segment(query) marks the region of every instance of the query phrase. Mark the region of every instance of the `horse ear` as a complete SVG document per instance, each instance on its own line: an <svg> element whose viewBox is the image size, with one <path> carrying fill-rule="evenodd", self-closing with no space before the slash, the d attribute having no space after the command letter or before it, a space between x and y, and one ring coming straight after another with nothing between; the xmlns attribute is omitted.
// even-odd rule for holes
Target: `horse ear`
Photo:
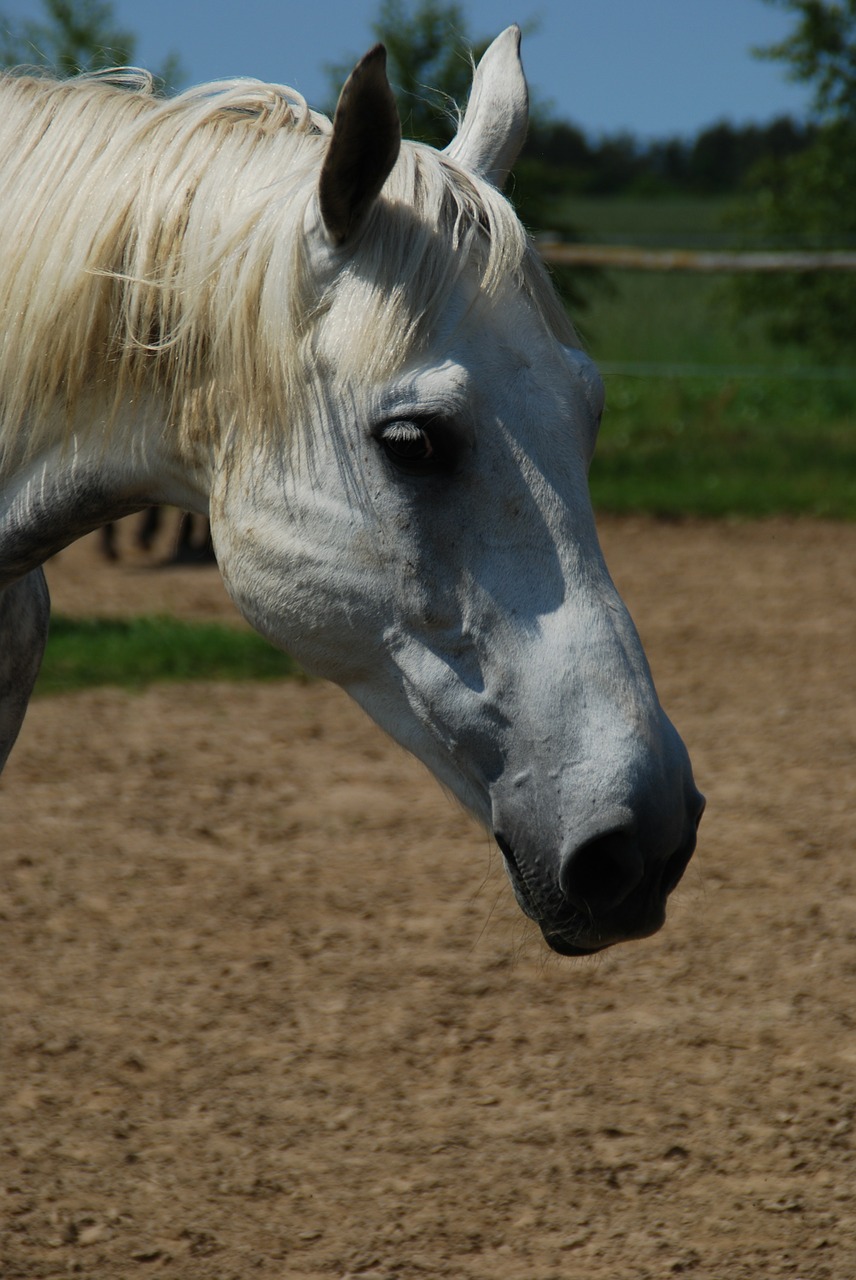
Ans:
<svg viewBox="0 0 856 1280"><path fill-rule="evenodd" d="M328 233L336 245L341 245L356 231L368 213L396 162L401 144L401 128L397 107L386 73L386 49L379 43L363 57L351 73L342 90L335 113L332 135L321 170L318 193L321 216Z"/></svg>
<svg viewBox="0 0 856 1280"><path fill-rule="evenodd" d="M528 125L529 101L527 85L520 57L521 30L514 24L506 29L488 48L477 67L467 108L459 132L446 149L446 154L464 168L502 188L525 140Z"/></svg>

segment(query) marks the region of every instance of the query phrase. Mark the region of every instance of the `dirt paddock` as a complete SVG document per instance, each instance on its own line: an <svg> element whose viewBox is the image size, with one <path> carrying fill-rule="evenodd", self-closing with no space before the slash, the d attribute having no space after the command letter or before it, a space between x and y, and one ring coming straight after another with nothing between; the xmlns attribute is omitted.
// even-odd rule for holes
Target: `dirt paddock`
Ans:
<svg viewBox="0 0 856 1280"><path fill-rule="evenodd" d="M685 1274L703 1280L852 1280L856 1275L856 527L809 523L708 524L602 521L607 559L642 633L663 701L688 743L708 806L698 851L658 937L579 962L552 957L516 908L497 853L419 766L387 741L339 692L320 684L166 686L133 695L109 689L35 701L0 789L0 1273L4 1280L81 1276L88 1280L343 1280L643 1280ZM56 608L76 614L175 610L187 616L233 618L214 570L105 565L88 539L49 566Z"/></svg>

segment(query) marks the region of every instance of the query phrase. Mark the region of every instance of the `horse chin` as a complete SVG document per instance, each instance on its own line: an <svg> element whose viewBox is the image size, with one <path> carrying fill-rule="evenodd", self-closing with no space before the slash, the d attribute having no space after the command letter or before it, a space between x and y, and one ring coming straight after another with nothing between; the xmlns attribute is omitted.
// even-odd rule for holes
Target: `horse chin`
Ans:
<svg viewBox="0 0 856 1280"><path fill-rule="evenodd" d="M575 927L540 924L545 941L552 950L563 956L582 956L593 955L619 943L643 939L657 933L665 922L666 912L664 903L633 923L607 919L600 921L589 919Z"/></svg>
<svg viewBox="0 0 856 1280"><path fill-rule="evenodd" d="M611 944L607 943L600 946L588 947L579 946L565 941L558 935L543 932L545 940L553 951L564 957L580 957L591 956L596 954Z"/></svg>

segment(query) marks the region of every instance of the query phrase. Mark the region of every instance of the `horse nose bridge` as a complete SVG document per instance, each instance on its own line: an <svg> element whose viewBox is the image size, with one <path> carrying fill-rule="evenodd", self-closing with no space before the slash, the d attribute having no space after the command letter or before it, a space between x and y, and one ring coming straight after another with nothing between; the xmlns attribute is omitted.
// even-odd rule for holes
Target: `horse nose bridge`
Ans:
<svg viewBox="0 0 856 1280"><path fill-rule="evenodd" d="M580 715L617 726L629 718L637 728L659 716L659 706L650 670L637 630L625 606L604 570L604 575L595 573L589 581L569 587L559 608L540 616L530 634L531 651L524 681L541 689L544 702L558 711L565 712L571 701ZM534 687L526 690L530 697L539 695ZM606 726L600 722L599 733Z"/></svg>
<svg viewBox="0 0 856 1280"><path fill-rule="evenodd" d="M637 681L626 668L615 671L599 671L597 680L590 676L588 660L581 660L550 679L533 662L523 674L517 694L518 714L515 718L518 735L513 754L524 753L531 774L542 774L541 799L545 803L550 790L562 809L568 803L574 811L582 804L627 803L633 807L638 795L669 788L673 775L682 773L684 748L661 709L651 682Z"/></svg>

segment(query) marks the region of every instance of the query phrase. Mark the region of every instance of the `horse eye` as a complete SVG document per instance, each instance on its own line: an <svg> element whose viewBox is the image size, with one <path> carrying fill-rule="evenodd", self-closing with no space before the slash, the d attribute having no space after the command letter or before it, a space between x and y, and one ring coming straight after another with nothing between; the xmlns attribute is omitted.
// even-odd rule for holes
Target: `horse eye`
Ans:
<svg viewBox="0 0 856 1280"><path fill-rule="evenodd" d="M393 460L410 461L428 461L434 454L434 447L426 430L413 422L395 422L388 425L384 430L381 438L387 453Z"/></svg>
<svg viewBox="0 0 856 1280"><path fill-rule="evenodd" d="M399 470L412 475L428 475L451 470L454 462L451 446L444 433L432 424L424 425L412 420L397 420L384 424L377 437L391 463Z"/></svg>

